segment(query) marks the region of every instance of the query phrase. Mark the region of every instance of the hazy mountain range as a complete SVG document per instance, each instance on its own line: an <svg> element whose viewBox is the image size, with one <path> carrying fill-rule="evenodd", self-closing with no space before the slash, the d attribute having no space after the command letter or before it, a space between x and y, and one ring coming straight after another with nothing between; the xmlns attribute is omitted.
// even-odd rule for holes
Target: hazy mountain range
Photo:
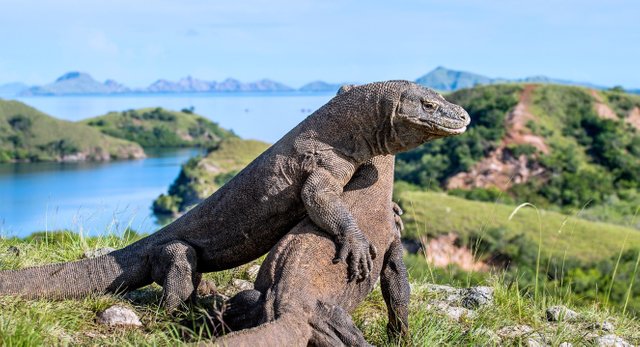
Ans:
<svg viewBox="0 0 640 347"><path fill-rule="evenodd" d="M131 88L111 79L101 82L92 78L89 74L80 72L70 72L63 75L50 84L30 87L22 83L13 83L0 85L0 94L16 96L93 95L145 93L193 93L252 92L335 92L343 83L330 83L323 81L313 81L297 89L276 81L265 79L247 83L231 78L220 82L203 80L188 76L177 81L161 79L144 88ZM442 67L437 68L415 80L419 84L442 91L453 91L478 85L509 83L546 83L581 86L598 89L606 89L607 87L584 82L578 82L551 78L544 76L534 76L517 79L493 78L469 72L453 70ZM640 88L628 92L640 93Z"/></svg>

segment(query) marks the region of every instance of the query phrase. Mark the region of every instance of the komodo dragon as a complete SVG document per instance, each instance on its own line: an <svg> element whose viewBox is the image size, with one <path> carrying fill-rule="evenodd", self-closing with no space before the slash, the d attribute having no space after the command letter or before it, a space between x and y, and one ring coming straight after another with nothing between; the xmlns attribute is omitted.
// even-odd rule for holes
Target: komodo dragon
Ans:
<svg viewBox="0 0 640 347"><path fill-rule="evenodd" d="M372 244L385 255L374 260L371 276L362 282L347 281L347 268L342 264L333 264L331 254L335 247L331 240L307 218L299 224L272 249L263 263L257 277L254 290L242 291L228 301L222 323L232 330L247 329L234 332L216 340L214 344L224 346L304 346L308 344L316 346L358 346L367 345L361 332L352 322L348 312L353 310L371 291L380 275L382 293L387 306L389 321L387 328L389 336L406 335L408 330L408 308L410 288L405 267L402 258L403 252L400 240L400 225L394 217L392 198L394 156L376 156L360 168L346 187L341 197Z"/></svg>
<svg viewBox="0 0 640 347"><path fill-rule="evenodd" d="M0 294L15 294L31 297L80 297L90 293L116 292L135 289L156 282L163 287L163 303L168 310L174 309L182 302L194 296L201 273L228 269L253 260L264 254L307 215L335 240L338 249L335 261L348 262L350 280L360 280L368 277L375 252L339 196L357 168L373 157L409 150L430 140L464 132L470 117L461 107L448 102L436 92L407 81L388 81L362 85L336 96L304 120L217 191L180 218L151 235L121 249L97 258L16 270L0 271Z"/></svg>

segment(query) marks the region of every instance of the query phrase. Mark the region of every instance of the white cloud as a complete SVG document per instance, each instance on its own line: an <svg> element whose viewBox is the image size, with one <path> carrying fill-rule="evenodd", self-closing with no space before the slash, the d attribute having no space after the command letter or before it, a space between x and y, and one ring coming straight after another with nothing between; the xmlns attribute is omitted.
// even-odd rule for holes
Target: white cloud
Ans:
<svg viewBox="0 0 640 347"><path fill-rule="evenodd" d="M95 51L99 53L114 55L118 54L120 50L117 44L110 39L104 32L96 32L91 34L88 38L88 46Z"/></svg>

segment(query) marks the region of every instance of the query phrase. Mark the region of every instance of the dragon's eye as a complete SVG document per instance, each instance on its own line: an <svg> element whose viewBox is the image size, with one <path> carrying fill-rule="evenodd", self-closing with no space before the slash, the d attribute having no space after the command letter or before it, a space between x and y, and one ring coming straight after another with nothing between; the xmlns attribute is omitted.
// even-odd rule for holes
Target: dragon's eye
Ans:
<svg viewBox="0 0 640 347"><path fill-rule="evenodd" d="M431 102L425 101L422 104L424 109L428 111L434 111L437 107L437 105Z"/></svg>

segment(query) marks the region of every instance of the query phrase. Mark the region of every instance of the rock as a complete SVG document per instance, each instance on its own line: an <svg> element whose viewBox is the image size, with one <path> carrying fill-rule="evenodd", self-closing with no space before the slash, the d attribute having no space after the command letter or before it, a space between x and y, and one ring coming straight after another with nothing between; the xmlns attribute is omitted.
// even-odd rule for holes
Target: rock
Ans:
<svg viewBox="0 0 640 347"><path fill-rule="evenodd" d="M246 272L248 276L251 281L255 281L257 278L258 273L260 269L260 265L254 264L247 269Z"/></svg>
<svg viewBox="0 0 640 347"><path fill-rule="evenodd" d="M9 246L6 252L9 256L10 255L17 257L20 256L21 252L19 248L16 246Z"/></svg>
<svg viewBox="0 0 640 347"><path fill-rule="evenodd" d="M602 347L632 347L633 345L627 342L623 339L613 334L609 334L601 337L596 338L596 345Z"/></svg>
<svg viewBox="0 0 640 347"><path fill-rule="evenodd" d="M216 286L214 282L209 280L201 280L200 284L198 286L197 290L197 294L202 296L211 295L215 295L217 292Z"/></svg>
<svg viewBox="0 0 640 347"><path fill-rule="evenodd" d="M427 291L427 292L435 294L457 294L460 290L460 289L445 285L431 284L427 284L425 285L421 285L419 286Z"/></svg>
<svg viewBox="0 0 640 347"><path fill-rule="evenodd" d="M120 306L115 305L109 308L104 311L97 314L97 322L101 324L112 326L121 326L138 327L143 326L135 312L130 309Z"/></svg>
<svg viewBox="0 0 640 347"><path fill-rule="evenodd" d="M514 326L507 326L500 329L496 332L499 337L512 339L525 336L530 335L534 332L533 328L527 325L516 325Z"/></svg>
<svg viewBox="0 0 640 347"><path fill-rule="evenodd" d="M596 322L589 326L589 329L594 330L601 330L607 332L612 332L615 330L615 326L611 323L607 321L604 321L600 322Z"/></svg>
<svg viewBox="0 0 640 347"><path fill-rule="evenodd" d="M564 342L560 344L559 347L572 347L574 346L570 343L568 342Z"/></svg>
<svg viewBox="0 0 640 347"><path fill-rule="evenodd" d="M442 314L447 316L451 319L458 322L462 321L465 319L473 319L476 315L474 311L465 308L452 306L445 301L441 301L434 304L427 305L427 309L434 309Z"/></svg>
<svg viewBox="0 0 640 347"><path fill-rule="evenodd" d="M552 322L563 321L575 321L579 317L578 313L563 306L554 306L547 308L546 313L547 320Z"/></svg>
<svg viewBox="0 0 640 347"><path fill-rule="evenodd" d="M100 248L93 250L88 250L84 252L82 257L85 258L96 258L110 253L114 251L115 251L115 249L110 247L102 247L104 248Z"/></svg>
<svg viewBox="0 0 640 347"><path fill-rule="evenodd" d="M461 302L462 306L468 309L475 309L481 306L490 305L493 303L493 288L484 286L478 286L464 289Z"/></svg>
<svg viewBox="0 0 640 347"><path fill-rule="evenodd" d="M474 329L473 334L479 336L485 336L487 340L488 345L494 346L499 345L502 341L500 337L493 331L491 329L485 328L479 328L475 330Z"/></svg>
<svg viewBox="0 0 640 347"><path fill-rule="evenodd" d="M238 279L233 279L232 281L232 285L238 292L240 291L254 289L254 284L251 282L246 280Z"/></svg>
<svg viewBox="0 0 640 347"><path fill-rule="evenodd" d="M545 346L545 344L541 342L536 339L532 338L528 338L527 341L527 346L530 347L541 347Z"/></svg>

